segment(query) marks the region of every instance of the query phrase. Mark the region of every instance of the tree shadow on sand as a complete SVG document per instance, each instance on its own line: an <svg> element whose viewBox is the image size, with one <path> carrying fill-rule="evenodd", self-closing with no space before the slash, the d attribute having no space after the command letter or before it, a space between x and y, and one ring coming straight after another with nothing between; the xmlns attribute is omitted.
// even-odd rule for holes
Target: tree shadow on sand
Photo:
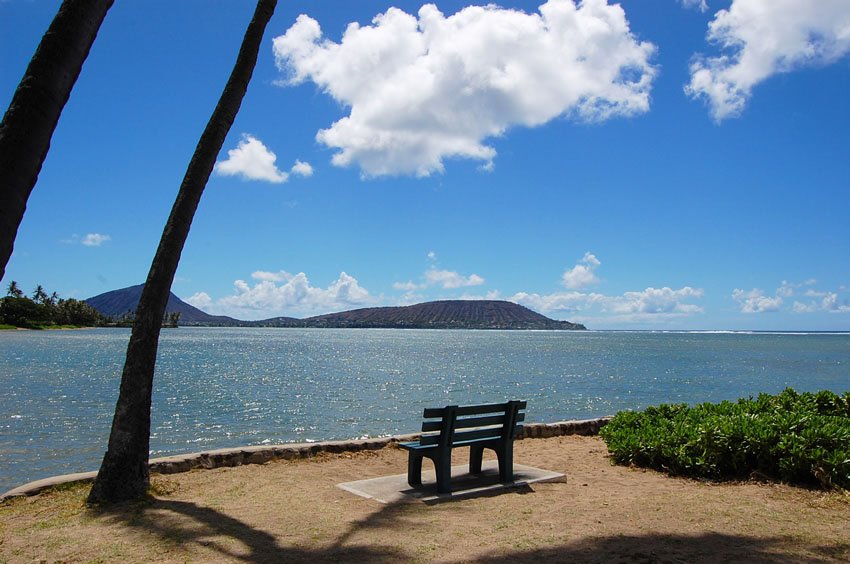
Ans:
<svg viewBox="0 0 850 564"><path fill-rule="evenodd" d="M500 551L470 561L491 564L557 562L606 563L630 563L755 562L780 563L793 562L850 562L850 541L826 546L807 543L796 537L770 537L766 538L713 533L698 535L671 535L665 534L617 535L579 539L573 542L550 545L540 548L518 548L514 550ZM363 519L354 522L336 538L335 554L346 555L346 559L356 559L356 555L346 553L346 543L359 532L371 530L374 538L380 538L381 531L411 530L421 524L417 517L432 504L399 502L387 504ZM523 488L491 493L483 496L534 494L533 488ZM534 522L524 522L517 518L517 528L534 528ZM461 561L451 557L451 547L447 545L441 557ZM462 502L468 498L440 499L441 503ZM411 553L404 555L404 559L421 559L421 555ZM517 545L529 544L518 534ZM482 546L489 542L484 537L481 541ZM530 543L540 545L541 541L537 540Z"/></svg>
<svg viewBox="0 0 850 564"><path fill-rule="evenodd" d="M421 514L432 509L423 503L396 502L383 505L364 518L353 522L328 544L316 548L282 546L274 534L259 529L214 509L186 501L151 498L146 502L93 509L100 517L159 536L165 546L177 554L190 543L215 551L225 560L252 562L338 562L342 561L397 562L424 558L415 551L415 545L389 546L378 544L351 543L358 533L365 532L372 539L382 539L381 532L412 530L422 526ZM543 546L541 540L526 541L518 534L515 549L493 551L472 561L488 564L558 562L652 563L681 562L850 562L850 541L827 546L815 545L793 537L760 538L714 533L694 536L655 534L582 538L572 542ZM439 557L451 559L452 547L447 545ZM534 527L534 523L524 523L518 518L516 528ZM482 547L488 543L487 538L481 538ZM531 543L538 548L525 548ZM278 538L287 532L279 531Z"/></svg>
<svg viewBox="0 0 850 564"><path fill-rule="evenodd" d="M178 554L183 546L193 543L219 553L225 559L248 562L336 562L350 560L369 562L397 562L405 558L405 553L389 547L341 547L334 545L327 549L281 546L274 535L254 527L214 509L190 502L151 498L147 502L98 507L92 510L99 517L159 536L165 545L173 548Z"/></svg>
<svg viewBox="0 0 850 564"><path fill-rule="evenodd" d="M478 558L476 562L491 564L557 562L604 563L630 563L755 562L782 563L791 562L850 562L850 542L826 546L811 544L794 537L778 537L762 538L714 533L700 535L676 535L654 534L628 536L620 535L578 539L574 542L529 549L520 548ZM337 539L335 546L344 554L346 542L359 531L370 530L376 532L409 528L417 525L417 514L425 510L424 504L412 503L388 504L361 520L353 522ZM531 488L504 490L483 496L488 497L495 495L523 495L535 493ZM535 527L533 522L524 522L517 518L518 529ZM465 498L450 498L439 501L443 503L463 502ZM443 557L451 554L451 547L447 547ZM517 545L526 544L519 535ZM406 559L415 558L416 554L407 554ZM482 546L487 543L487 539L481 539Z"/></svg>
<svg viewBox="0 0 850 564"><path fill-rule="evenodd" d="M520 550L479 558L474 561L484 564L558 562L651 564L658 563L727 562L755 563L820 562L847 562L850 555L850 543L830 546L811 545L790 537L759 538L715 533L707 533L697 536L653 534L634 536L611 536L581 539L573 543L531 550Z"/></svg>

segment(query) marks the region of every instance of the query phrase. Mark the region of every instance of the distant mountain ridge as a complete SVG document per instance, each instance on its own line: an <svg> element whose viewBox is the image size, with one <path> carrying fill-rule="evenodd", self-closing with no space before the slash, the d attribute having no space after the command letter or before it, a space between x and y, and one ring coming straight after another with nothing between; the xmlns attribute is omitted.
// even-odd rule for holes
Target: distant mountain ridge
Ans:
<svg viewBox="0 0 850 564"><path fill-rule="evenodd" d="M166 309L167 313L180 312L179 325L212 326L349 328L423 328L446 329L526 329L549 330L585 330L585 325L564 321L554 320L518 304L497 300L448 300L428 302L407 306L365 308L298 319L290 317L278 317L256 321L245 321L226 316L214 316L184 302L171 292ZM93 296L85 301L104 315L116 319L135 312L144 285L138 285Z"/></svg>
<svg viewBox="0 0 850 564"><path fill-rule="evenodd" d="M553 320L518 304L506 301L488 300L447 300L421 303L409 306L366 308L312 317L302 320L311 326L325 327L437 328L502 329L556 329L571 330L586 329L582 325L564 321Z"/></svg>
<svg viewBox="0 0 850 564"><path fill-rule="evenodd" d="M85 302L105 316L110 317L116 320L126 316L131 316L135 313L142 291L144 284L133 286L108 292L86 299ZM213 316L181 300L171 292L166 307L166 313L180 312L179 324L184 325L236 325L241 321L225 316Z"/></svg>

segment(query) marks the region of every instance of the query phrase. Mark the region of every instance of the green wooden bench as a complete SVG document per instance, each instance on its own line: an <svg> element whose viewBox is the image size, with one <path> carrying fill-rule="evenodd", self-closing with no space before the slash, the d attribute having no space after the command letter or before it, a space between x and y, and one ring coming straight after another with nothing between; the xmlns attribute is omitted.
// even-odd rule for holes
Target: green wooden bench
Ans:
<svg viewBox="0 0 850 564"><path fill-rule="evenodd" d="M422 457L430 458L435 464L438 493L450 493L451 463L452 448L470 446L469 471L475 474L481 473L483 449L494 449L498 458L500 483L509 483L513 481L513 440L522 427L519 423L524 421L525 415L521 410L526 408L526 401L509 401L505 403L462 406L453 405L442 408L429 408L424 410L423 418L430 421L423 422L422 435L418 441L398 444L409 452L408 467L408 483L413 487L421 486Z"/></svg>

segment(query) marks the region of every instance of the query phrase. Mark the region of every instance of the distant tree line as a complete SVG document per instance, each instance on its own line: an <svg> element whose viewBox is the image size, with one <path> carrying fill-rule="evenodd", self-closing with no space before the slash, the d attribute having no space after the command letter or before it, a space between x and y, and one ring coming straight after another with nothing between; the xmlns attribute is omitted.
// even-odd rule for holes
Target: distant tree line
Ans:
<svg viewBox="0 0 850 564"><path fill-rule="evenodd" d="M0 299L0 325L4 325L25 328L45 328L66 326L81 327L131 327L135 318L135 312L129 311L116 319L103 315L84 301L60 298L55 291L48 295L41 284L37 286L30 297L26 296L15 281L11 281L7 289L7 295ZM165 313L162 322L163 327L177 328L180 317L180 312Z"/></svg>
<svg viewBox="0 0 850 564"><path fill-rule="evenodd" d="M111 320L103 316L96 310L83 301L72 299L64 299L59 297L56 292L48 294L40 284L36 287L31 297L27 297L15 281L11 281L8 287L6 296L0 299L0 324L26 328L44 328L54 326L101 326L109 324Z"/></svg>

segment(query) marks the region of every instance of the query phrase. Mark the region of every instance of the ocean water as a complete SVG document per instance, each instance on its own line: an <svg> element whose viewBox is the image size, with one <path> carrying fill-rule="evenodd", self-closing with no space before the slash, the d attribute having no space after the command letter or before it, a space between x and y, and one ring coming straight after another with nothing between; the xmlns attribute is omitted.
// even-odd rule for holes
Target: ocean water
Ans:
<svg viewBox="0 0 850 564"><path fill-rule="evenodd" d="M162 332L154 389L152 416L151 456L160 456L242 445L316 441L406 433L418 430L423 407L522 399L528 400L527 421L541 422L601 416L661 403L717 401L779 391L789 386L801 391L850 391L850 334L771 333L597 332L410 330L181 328ZM106 445L130 331L119 328L71 331L0 331L0 493L28 481L63 473L96 470Z"/></svg>

